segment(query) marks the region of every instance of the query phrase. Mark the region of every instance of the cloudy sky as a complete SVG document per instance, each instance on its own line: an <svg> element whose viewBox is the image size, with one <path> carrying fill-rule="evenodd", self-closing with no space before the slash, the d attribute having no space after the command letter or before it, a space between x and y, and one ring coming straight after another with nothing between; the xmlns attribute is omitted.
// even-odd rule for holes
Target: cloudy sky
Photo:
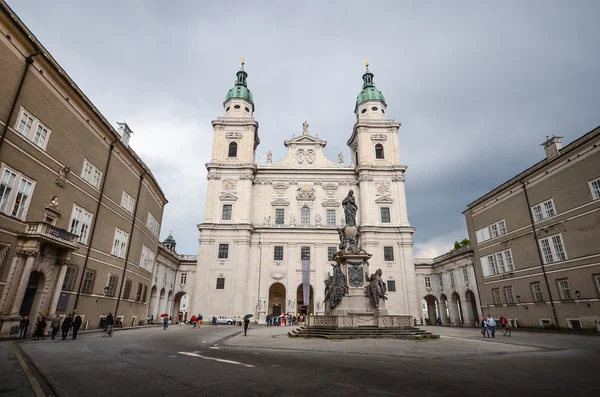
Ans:
<svg viewBox="0 0 600 397"><path fill-rule="evenodd" d="M126 120L135 133L130 144L151 168L170 201L163 216L162 239L173 229L180 253L197 253L198 225L203 219L206 184L205 164L210 158L212 133L211 120L223 114L222 103L227 90L232 87L241 57L245 57L249 86L254 95L261 144L257 149L261 165L271 149L275 161L285 156L284 140L301 133L304 119L310 123L311 132L328 141L325 153L334 161L341 150L348 160L350 151L345 145L355 120L354 103L361 88L364 59L369 58L377 87L384 93L388 104L387 115L402 123L400 131L401 159L407 166L407 193L409 220L415 228L416 256L434 256L448 250L455 240L468 236L462 212L466 205L545 156L540 145L548 134L563 136L565 145L600 124L600 30L598 1L452 1L308 1L296 2L228 1L54 1L8 0L9 5L111 122Z"/></svg>

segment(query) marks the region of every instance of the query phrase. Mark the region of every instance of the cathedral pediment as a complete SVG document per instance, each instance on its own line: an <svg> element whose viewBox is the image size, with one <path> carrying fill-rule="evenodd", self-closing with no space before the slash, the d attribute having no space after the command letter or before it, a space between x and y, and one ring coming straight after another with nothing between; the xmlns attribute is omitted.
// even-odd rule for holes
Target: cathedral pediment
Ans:
<svg viewBox="0 0 600 397"><path fill-rule="evenodd" d="M336 200L330 199L322 202L322 206L325 207L336 207L336 208L340 206L340 202Z"/></svg>
<svg viewBox="0 0 600 397"><path fill-rule="evenodd" d="M322 147L326 146L327 142L322 140L317 137L314 137L310 135L300 135L302 136L295 137L290 140L284 142L285 146L288 147L292 145L292 144L303 145L312 145L310 146L318 145Z"/></svg>
<svg viewBox="0 0 600 397"><path fill-rule="evenodd" d="M289 201L285 199L281 198L280 198L273 200L271 203L272 206L287 206L289 205Z"/></svg>
<svg viewBox="0 0 600 397"><path fill-rule="evenodd" d="M376 203L381 204L389 204L393 203L393 199L391 197L387 196L383 196L375 200Z"/></svg>
<svg viewBox="0 0 600 397"><path fill-rule="evenodd" d="M222 201L235 201L239 198L233 194L229 193L226 193L221 195L220 194L219 199Z"/></svg>

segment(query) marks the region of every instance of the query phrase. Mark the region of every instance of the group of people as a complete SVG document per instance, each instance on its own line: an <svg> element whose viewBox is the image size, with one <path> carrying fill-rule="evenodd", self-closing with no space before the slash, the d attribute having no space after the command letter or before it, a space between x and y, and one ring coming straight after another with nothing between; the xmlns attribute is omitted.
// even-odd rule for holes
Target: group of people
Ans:
<svg viewBox="0 0 600 397"><path fill-rule="evenodd" d="M55 339L60 329L62 336L62 340L66 339L71 329L73 333L71 338L76 339L79 330L82 324L82 318L78 314L74 319L70 313L61 323L61 318L57 316L54 317L50 323L51 329L51 339ZM48 324L45 316L41 316L35 324L36 327L32 335L35 340L41 339L45 339ZM19 328L19 338L24 340L27 336L27 332L30 325L30 320L28 314L20 321Z"/></svg>
<svg viewBox="0 0 600 397"><path fill-rule="evenodd" d="M483 318L481 322L481 326L482 328L481 332L484 337L490 337L495 338L495 333L496 323L493 317L489 313L486 318L485 315L482 316ZM508 322L506 318L501 314L499 321L500 325L502 329L506 328Z"/></svg>
<svg viewBox="0 0 600 397"><path fill-rule="evenodd" d="M203 317L200 313L198 316L194 315L190 318L190 322L193 326L193 328L199 328L202 323ZM215 317L212 318L215 319Z"/></svg>
<svg viewBox="0 0 600 397"><path fill-rule="evenodd" d="M305 317L303 313L298 316L285 314L279 316L268 314L266 317L266 322L267 326L291 326L295 325L299 322L304 322Z"/></svg>

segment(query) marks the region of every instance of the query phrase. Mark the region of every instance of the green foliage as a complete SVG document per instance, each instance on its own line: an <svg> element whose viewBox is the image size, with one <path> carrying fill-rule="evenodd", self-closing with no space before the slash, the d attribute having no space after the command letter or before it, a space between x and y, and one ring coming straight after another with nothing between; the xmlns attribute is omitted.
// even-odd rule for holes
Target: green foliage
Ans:
<svg viewBox="0 0 600 397"><path fill-rule="evenodd" d="M470 245L470 240L466 238L461 241L455 241L454 246L452 250L457 250L459 249L467 246Z"/></svg>

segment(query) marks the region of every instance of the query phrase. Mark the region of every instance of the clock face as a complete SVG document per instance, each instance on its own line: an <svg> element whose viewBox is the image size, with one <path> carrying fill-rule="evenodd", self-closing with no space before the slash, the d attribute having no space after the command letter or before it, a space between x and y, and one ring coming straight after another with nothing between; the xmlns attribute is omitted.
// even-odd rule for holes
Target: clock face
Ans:
<svg viewBox="0 0 600 397"><path fill-rule="evenodd" d="M228 179L223 181L223 190L226 192L231 192L235 191L236 186L236 182L235 181L231 179Z"/></svg>

